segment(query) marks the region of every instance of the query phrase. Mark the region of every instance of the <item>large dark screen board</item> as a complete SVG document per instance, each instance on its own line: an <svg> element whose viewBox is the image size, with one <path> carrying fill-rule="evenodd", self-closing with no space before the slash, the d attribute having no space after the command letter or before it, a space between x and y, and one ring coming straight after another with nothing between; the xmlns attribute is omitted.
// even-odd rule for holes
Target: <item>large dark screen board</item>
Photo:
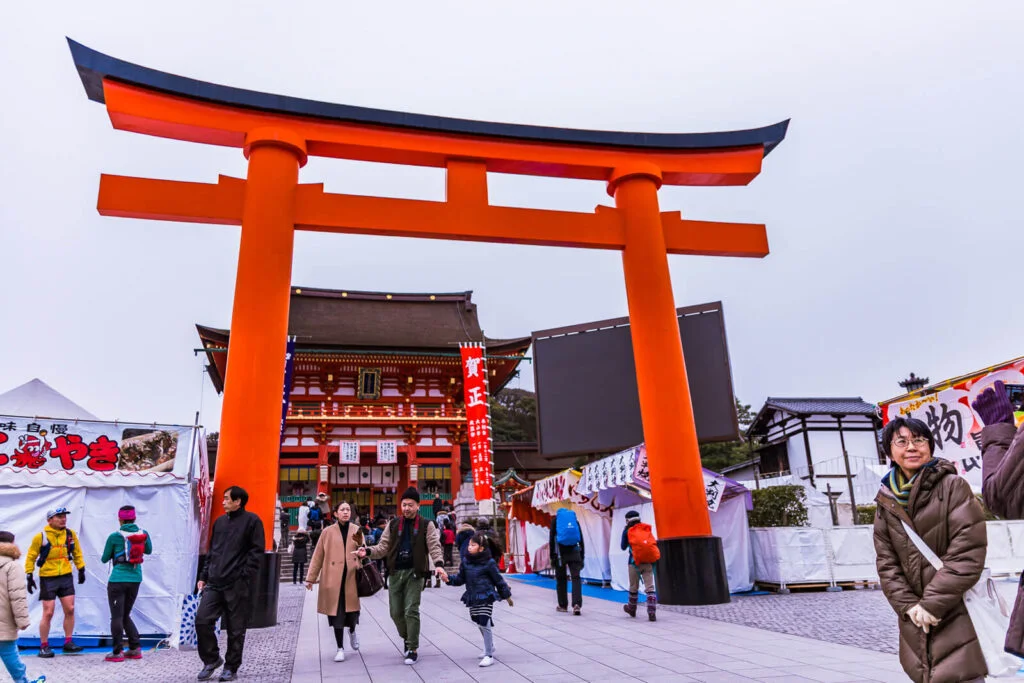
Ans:
<svg viewBox="0 0 1024 683"><path fill-rule="evenodd" d="M640 412L632 343L628 317L533 333L535 385L538 399L538 439L542 455L612 452L641 443L644 439ZM677 309L678 318L698 436L700 443L735 440L739 436L722 308L720 302Z"/></svg>

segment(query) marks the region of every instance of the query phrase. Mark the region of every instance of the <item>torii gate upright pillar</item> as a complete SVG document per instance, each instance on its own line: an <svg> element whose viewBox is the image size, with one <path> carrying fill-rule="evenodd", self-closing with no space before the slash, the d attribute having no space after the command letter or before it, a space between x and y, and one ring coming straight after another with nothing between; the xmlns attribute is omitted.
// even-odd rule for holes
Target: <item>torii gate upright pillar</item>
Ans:
<svg viewBox="0 0 1024 683"><path fill-rule="evenodd" d="M280 415L282 379L284 375L294 237L294 209L299 167L307 162L305 142L281 130L264 128L247 135L244 150L249 162L241 221L241 235L231 324L232 338L228 348L228 366L231 370L226 374L219 443L219 450L233 456L218 460L214 488L214 504L218 505L226 488L246 481L252 495L248 509L264 520L274 519L279 474L277 458L251 457L255 455L279 451L281 440L280 423L265 418L271 413ZM266 549L272 548L273 532L266 534Z"/></svg>
<svg viewBox="0 0 1024 683"><path fill-rule="evenodd" d="M69 41L88 98L105 105L114 128L189 142L242 148L250 160L246 180L223 177L210 184L103 175L97 209L106 216L242 225L215 493L219 498L227 486L239 484L251 492L250 505L272 537L279 451L280 401L284 368L294 230L615 250L622 251L641 411L663 560L658 564L660 600L668 604L710 604L729 601L721 541L712 537L694 421L667 260L669 254L763 258L769 251L764 225L685 220L676 212L660 212L657 193L661 184L683 186L731 186L748 184L760 173L763 158L785 138L788 120L759 129L699 134L659 134L574 130L462 120L368 109L236 89L160 72L116 59ZM441 202L327 193L321 184L298 184L298 170L308 155L446 169L447 199ZM585 213L493 206L487 199L487 173L508 173L606 182L616 205ZM276 589L257 585L258 602L276 604Z"/></svg>
<svg viewBox="0 0 1024 683"><path fill-rule="evenodd" d="M659 600L667 604L706 604L730 601L721 539L712 535L706 502L697 436L669 270L658 197L662 177L658 168L616 168L607 187L622 215L625 231L623 262L633 349L640 350L634 358L643 429L663 561L657 563ZM701 509L705 514L692 514Z"/></svg>

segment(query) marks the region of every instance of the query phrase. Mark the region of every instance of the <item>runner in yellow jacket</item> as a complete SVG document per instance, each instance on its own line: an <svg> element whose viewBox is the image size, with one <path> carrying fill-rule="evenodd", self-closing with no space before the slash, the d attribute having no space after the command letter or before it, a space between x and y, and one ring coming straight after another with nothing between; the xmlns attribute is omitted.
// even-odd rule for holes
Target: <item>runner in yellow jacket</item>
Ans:
<svg viewBox="0 0 1024 683"><path fill-rule="evenodd" d="M26 556L25 568L27 576L28 593L32 593L37 588L33 575L35 567L39 566L39 595L43 610L40 626L40 657L51 658L55 655L47 642L52 618L55 612L55 601L59 598L64 614L63 624L65 635L63 650L65 654L81 652L83 648L73 642L75 590L72 570L77 568L79 585L85 581L85 564L77 534L67 527L67 508L60 507L47 512L47 525L43 531L34 536Z"/></svg>

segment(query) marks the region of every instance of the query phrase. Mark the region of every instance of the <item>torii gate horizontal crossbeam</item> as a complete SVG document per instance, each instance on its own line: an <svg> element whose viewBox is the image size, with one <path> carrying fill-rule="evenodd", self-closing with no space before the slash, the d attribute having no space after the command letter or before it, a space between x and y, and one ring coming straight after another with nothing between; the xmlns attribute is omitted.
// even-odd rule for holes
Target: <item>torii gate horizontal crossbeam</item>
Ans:
<svg viewBox="0 0 1024 683"><path fill-rule="evenodd" d="M594 213L586 213L416 200L324 193L322 184L300 184L296 190L295 229L312 231L596 249L623 250L626 236L618 209L599 205ZM97 208L102 215L188 222L241 225L245 191L245 180L223 176L214 184L149 179L102 174ZM769 254L765 225L684 220L677 211L661 213L667 251L671 254L750 257L760 258Z"/></svg>

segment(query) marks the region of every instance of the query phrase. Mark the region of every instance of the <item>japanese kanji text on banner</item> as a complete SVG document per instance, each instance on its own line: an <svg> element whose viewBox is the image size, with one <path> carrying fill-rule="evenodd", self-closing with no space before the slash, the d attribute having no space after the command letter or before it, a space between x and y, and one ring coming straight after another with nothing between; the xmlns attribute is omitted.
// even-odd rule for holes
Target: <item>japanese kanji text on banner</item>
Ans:
<svg viewBox="0 0 1024 683"><path fill-rule="evenodd" d="M906 396L880 403L883 421L887 423L897 417L912 417L922 420L932 432L936 447L935 455L953 461L959 473L978 491L982 483L981 432L984 423L974 413L971 404L979 394L999 380L1004 382L1009 398L1015 409L1015 421L1019 426L1024 418L1024 357L941 383Z"/></svg>
<svg viewBox="0 0 1024 683"><path fill-rule="evenodd" d="M186 427L126 424L0 416L0 468L13 468L17 470L63 472L155 474L173 472L177 450L190 448L189 438L192 428Z"/></svg>
<svg viewBox="0 0 1024 683"><path fill-rule="evenodd" d="M492 451L487 371L483 344L470 343L461 345L461 353L464 381L464 390L471 464L474 487L474 497L476 501L489 500L493 498L493 474Z"/></svg>

